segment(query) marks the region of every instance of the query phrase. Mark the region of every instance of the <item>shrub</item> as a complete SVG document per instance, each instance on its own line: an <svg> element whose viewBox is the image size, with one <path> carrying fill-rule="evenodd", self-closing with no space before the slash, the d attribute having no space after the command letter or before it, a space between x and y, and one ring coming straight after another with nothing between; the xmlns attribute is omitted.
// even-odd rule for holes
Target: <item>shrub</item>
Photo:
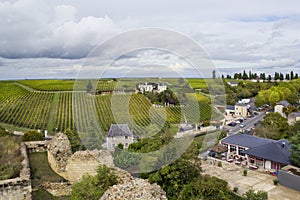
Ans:
<svg viewBox="0 0 300 200"><path fill-rule="evenodd" d="M243 171L243 175L246 176L247 176L248 171L246 169Z"/></svg>
<svg viewBox="0 0 300 200"><path fill-rule="evenodd" d="M218 165L218 167L222 167L222 164L219 160Z"/></svg>
<svg viewBox="0 0 300 200"><path fill-rule="evenodd" d="M238 191L238 187L234 187L233 190L235 193Z"/></svg>
<svg viewBox="0 0 300 200"><path fill-rule="evenodd" d="M277 179L273 180L274 185L276 185L277 186L279 182L279 181L280 180Z"/></svg>
<svg viewBox="0 0 300 200"><path fill-rule="evenodd" d="M0 180L8 179L17 177L19 174L21 167L21 162L23 158L20 151L20 144L18 139L11 136L5 136L0 138Z"/></svg>
<svg viewBox="0 0 300 200"><path fill-rule="evenodd" d="M97 170L97 175L93 177L94 176L88 175L84 175L81 182L80 182L73 184L72 189L71 199L82 200L98 200L110 186L117 184L117 177L113 169L109 168L104 165L100 165Z"/></svg>
<svg viewBox="0 0 300 200"><path fill-rule="evenodd" d="M21 141L40 141L45 139L43 133L36 131L31 131L27 132L23 135L21 139L23 140Z"/></svg>

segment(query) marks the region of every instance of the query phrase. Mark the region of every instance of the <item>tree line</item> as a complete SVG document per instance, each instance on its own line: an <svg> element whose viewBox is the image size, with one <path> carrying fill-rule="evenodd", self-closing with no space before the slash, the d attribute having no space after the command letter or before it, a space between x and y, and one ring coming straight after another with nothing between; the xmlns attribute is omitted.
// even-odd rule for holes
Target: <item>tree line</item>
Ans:
<svg viewBox="0 0 300 200"><path fill-rule="evenodd" d="M232 76L228 74L226 75L226 79L236 79L251 80L255 79L266 80L270 81L273 80L289 80L298 79L299 77L298 73L296 73L293 71L292 71L289 73L284 74L284 73L275 72L273 76L269 74L268 76L266 73L254 73L250 70L247 74L246 70L244 70L243 73L234 73L233 78ZM223 80L225 77L223 74L222 76Z"/></svg>

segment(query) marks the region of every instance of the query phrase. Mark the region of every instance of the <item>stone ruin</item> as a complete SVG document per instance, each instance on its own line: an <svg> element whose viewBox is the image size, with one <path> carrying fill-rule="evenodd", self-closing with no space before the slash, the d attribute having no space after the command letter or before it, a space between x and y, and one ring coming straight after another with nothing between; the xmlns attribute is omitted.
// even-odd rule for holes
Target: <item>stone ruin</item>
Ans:
<svg viewBox="0 0 300 200"><path fill-rule="evenodd" d="M84 174L96 175L96 170L99 164L105 165L109 167L114 168L117 176L118 184L113 186L107 190L101 199L103 200L116 199L142 199L140 200L149 199L147 200L156 199L167 199L165 192L156 184L150 184L147 180L136 178L134 179L129 172L116 167L113 162L113 157L109 151L105 150L81 151L77 151L72 155L70 143L66 135L62 133L57 133L48 144L48 160L51 167L54 171L63 177L71 182L75 182L80 181ZM56 188L56 185L50 185L55 188ZM51 186L49 191L51 194Z"/></svg>
<svg viewBox="0 0 300 200"><path fill-rule="evenodd" d="M100 200L122 200L126 199L143 200L147 199L148 200L165 200L167 199L166 194L157 184L151 184L146 180L138 178L137 178L127 182L110 187L104 194Z"/></svg>

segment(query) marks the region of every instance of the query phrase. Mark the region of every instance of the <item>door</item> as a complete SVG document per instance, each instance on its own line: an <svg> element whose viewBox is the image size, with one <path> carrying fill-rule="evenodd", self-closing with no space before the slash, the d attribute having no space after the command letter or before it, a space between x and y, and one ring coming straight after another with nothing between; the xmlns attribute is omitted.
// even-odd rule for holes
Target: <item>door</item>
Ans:
<svg viewBox="0 0 300 200"><path fill-rule="evenodd" d="M265 168L267 169L271 169L271 161L265 161Z"/></svg>

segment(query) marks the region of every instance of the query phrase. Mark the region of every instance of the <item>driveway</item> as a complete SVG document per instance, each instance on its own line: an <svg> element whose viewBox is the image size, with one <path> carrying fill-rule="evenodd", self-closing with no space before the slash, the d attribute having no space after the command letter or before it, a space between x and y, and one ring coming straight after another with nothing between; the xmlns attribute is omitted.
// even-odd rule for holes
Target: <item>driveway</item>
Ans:
<svg viewBox="0 0 300 200"><path fill-rule="evenodd" d="M218 161L213 160L209 159L205 161L202 160L202 166L203 174L208 174L219 178L227 181L232 189L235 187L238 187L238 193L243 194L250 189L259 190L263 190L268 192L268 196L270 200L291 200L300 199L300 192L281 185L275 186L272 181L277 178L276 177L256 171L248 170L247 176L243 176L243 168L227 162L222 162L222 167L217 166Z"/></svg>

